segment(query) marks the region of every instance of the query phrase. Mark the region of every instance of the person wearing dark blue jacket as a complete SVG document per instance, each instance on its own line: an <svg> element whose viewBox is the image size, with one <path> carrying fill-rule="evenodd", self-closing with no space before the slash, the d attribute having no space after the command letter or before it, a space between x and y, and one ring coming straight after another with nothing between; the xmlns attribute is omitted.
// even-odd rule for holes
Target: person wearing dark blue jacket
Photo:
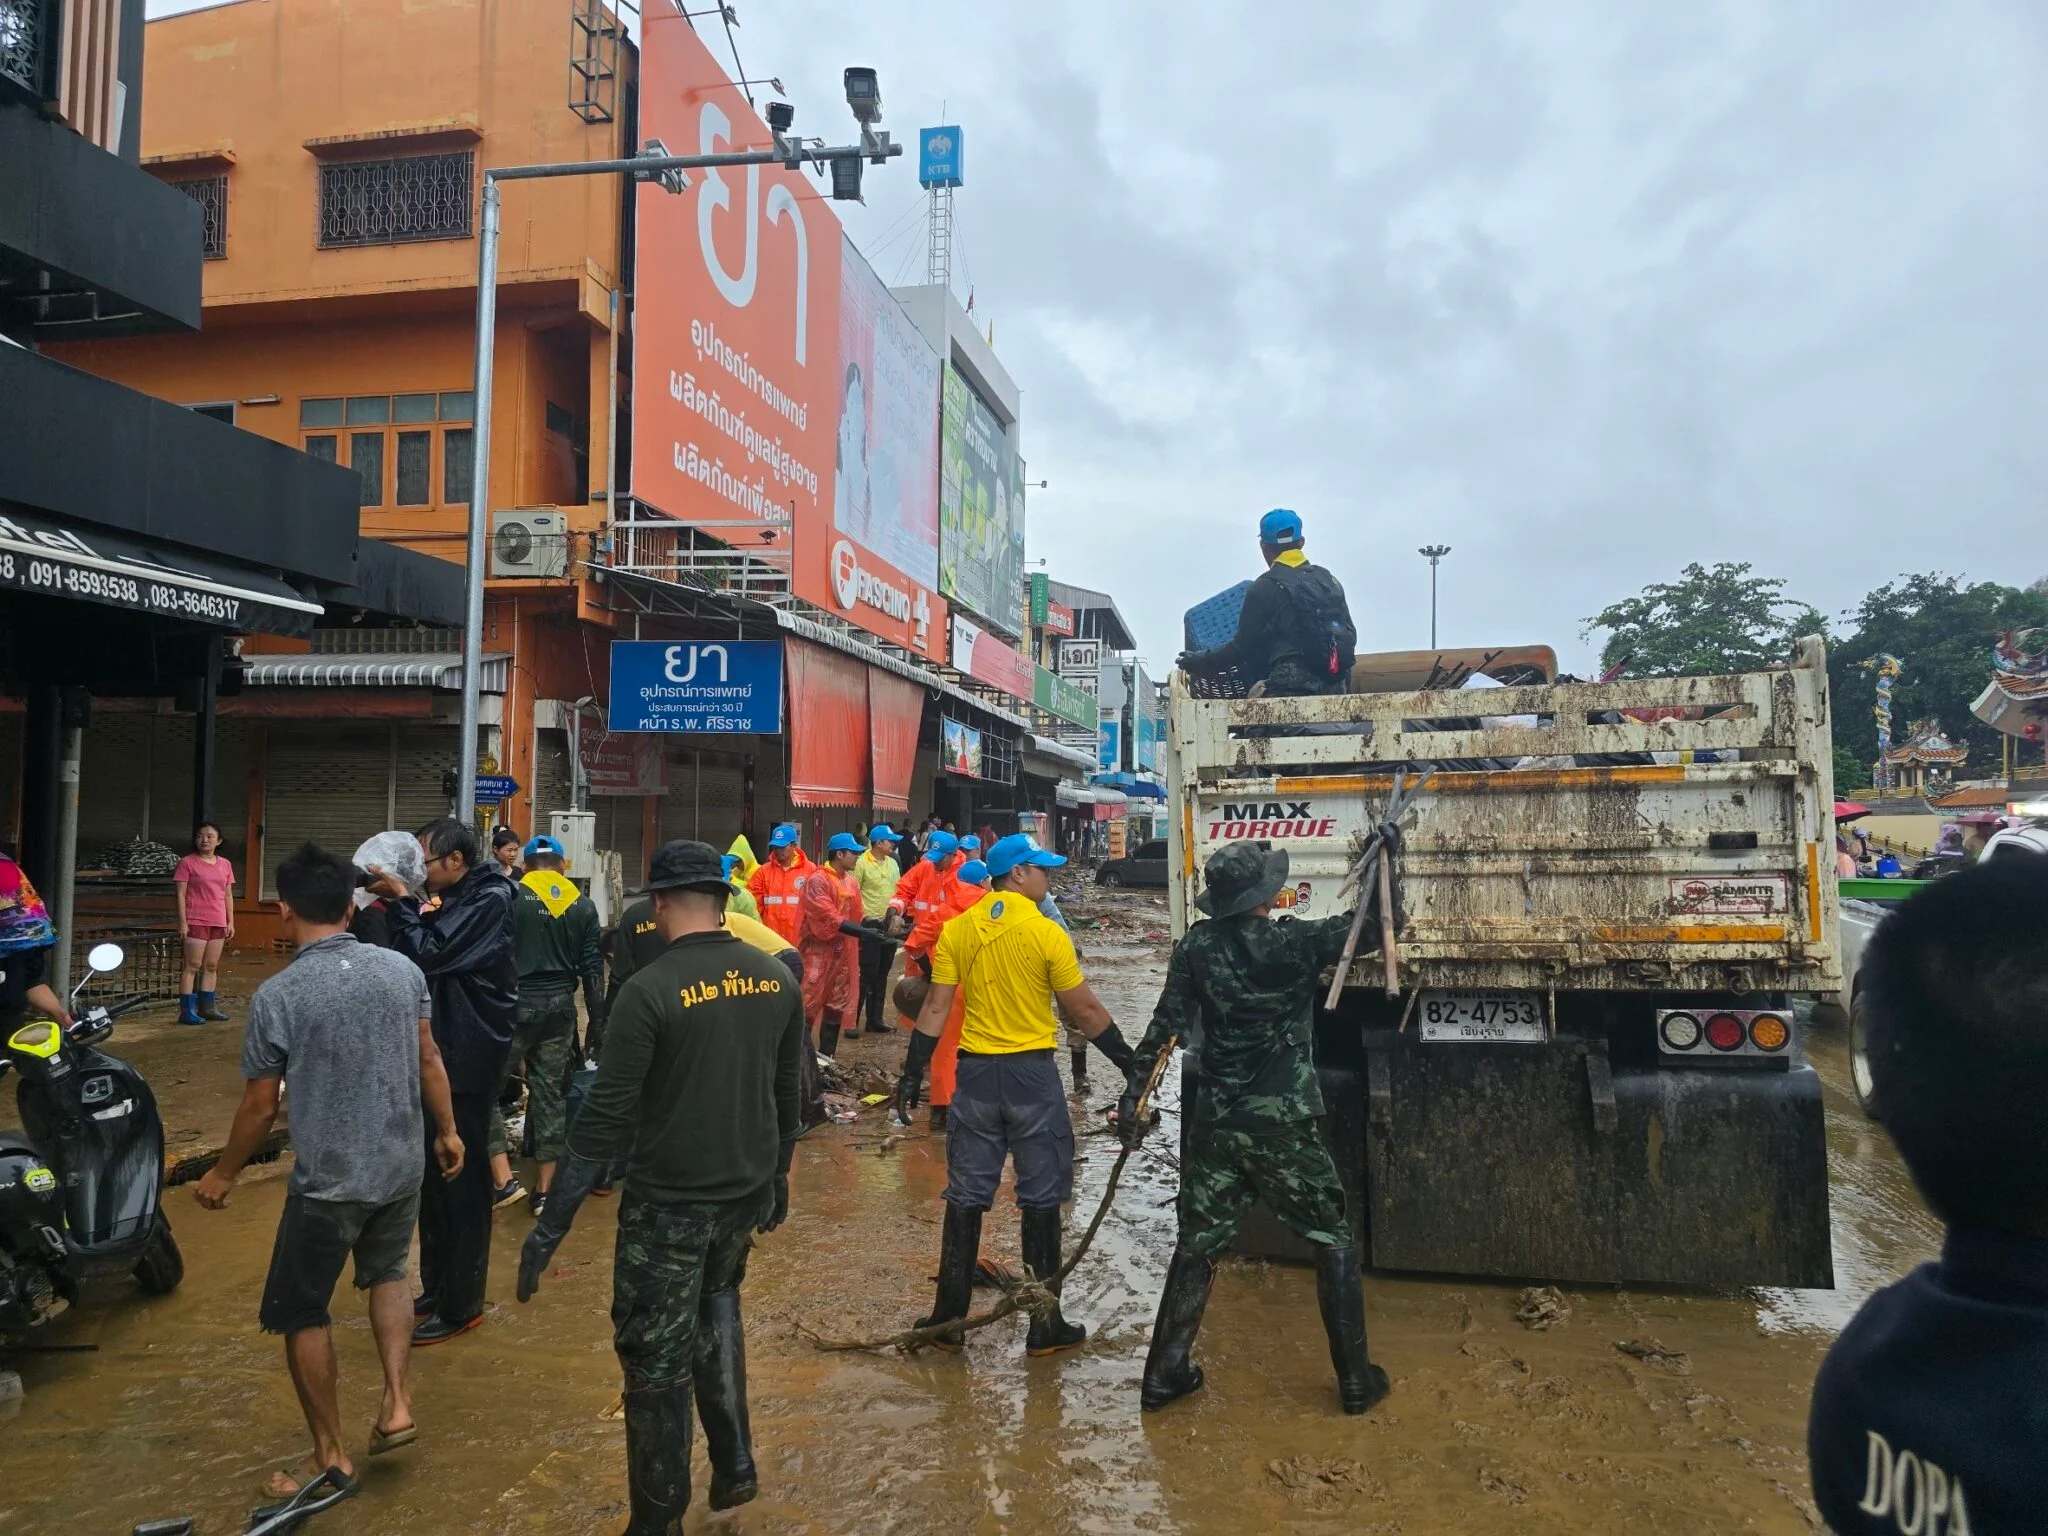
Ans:
<svg viewBox="0 0 2048 1536"><path fill-rule="evenodd" d="M389 902L390 947L416 964L428 981L433 1037L446 1066L459 1136L480 1154L490 1139L490 1114L513 1037L519 997L513 913L516 887L481 857L476 831L455 818L441 818L419 831L432 907L428 909L389 872L377 872L368 889ZM423 1347L448 1340L478 1325L483 1313L492 1212L489 1158L473 1154L454 1180L429 1179L420 1202L420 1265L423 1287L413 1344Z"/></svg>
<svg viewBox="0 0 2048 1536"><path fill-rule="evenodd" d="M1948 1227L1941 1258L1872 1297L1845 1329L1822 1364L1811 1402L1808 1449L1816 1505L1836 1536L1997 1536L2048 1531L2048 921L2048 856L2021 852L1937 881L1893 913L1874 936L1861 969L1861 992L1877 1107L1923 1197Z"/></svg>

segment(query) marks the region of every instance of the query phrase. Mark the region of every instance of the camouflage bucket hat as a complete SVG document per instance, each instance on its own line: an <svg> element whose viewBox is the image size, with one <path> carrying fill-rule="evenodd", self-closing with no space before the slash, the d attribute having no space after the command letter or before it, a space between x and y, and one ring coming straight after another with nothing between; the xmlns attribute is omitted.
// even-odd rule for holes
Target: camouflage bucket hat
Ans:
<svg viewBox="0 0 2048 1536"><path fill-rule="evenodd" d="M1210 857L1205 867L1205 891L1195 899L1199 909L1211 917L1225 917L1242 913L1272 899L1287 880L1290 859L1285 849L1266 850L1250 842L1234 842Z"/></svg>

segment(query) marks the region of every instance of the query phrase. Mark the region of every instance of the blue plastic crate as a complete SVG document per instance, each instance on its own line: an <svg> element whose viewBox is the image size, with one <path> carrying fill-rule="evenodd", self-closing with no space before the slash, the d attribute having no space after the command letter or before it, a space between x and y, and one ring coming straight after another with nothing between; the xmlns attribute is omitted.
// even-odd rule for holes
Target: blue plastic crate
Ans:
<svg viewBox="0 0 2048 1536"><path fill-rule="evenodd" d="M1253 584L1252 580L1244 580L1190 608L1184 613L1184 648L1191 651L1212 649L1228 642L1235 636L1242 605Z"/></svg>

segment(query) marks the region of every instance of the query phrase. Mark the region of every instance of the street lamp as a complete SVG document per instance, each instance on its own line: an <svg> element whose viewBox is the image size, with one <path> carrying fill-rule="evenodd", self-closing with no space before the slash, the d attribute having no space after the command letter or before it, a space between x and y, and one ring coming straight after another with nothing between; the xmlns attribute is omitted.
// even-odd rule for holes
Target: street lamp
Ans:
<svg viewBox="0 0 2048 1536"><path fill-rule="evenodd" d="M846 70L846 97L861 130L860 144L832 147L808 145L788 135L794 110L778 102L770 110L774 148L688 156L670 155L658 140L649 141L635 157L608 160L490 168L484 172L478 269L477 352L474 397L473 455L461 675L460 740L454 811L464 821L474 820L480 707L481 643L489 535L489 468L495 340L496 284L500 227L501 181L623 174L635 181L657 181L670 195L681 194L688 186L687 170L781 163L793 170L806 162L833 173L835 198L840 195L842 161L854 165L851 196L859 197L858 168L863 159L878 165L904 151L880 128L881 96L873 69Z"/></svg>
<svg viewBox="0 0 2048 1536"><path fill-rule="evenodd" d="M1450 553L1450 546L1437 544L1421 547L1417 552L1429 560L1430 570L1431 617L1430 643L1433 651L1437 644L1437 569L1442 557Z"/></svg>

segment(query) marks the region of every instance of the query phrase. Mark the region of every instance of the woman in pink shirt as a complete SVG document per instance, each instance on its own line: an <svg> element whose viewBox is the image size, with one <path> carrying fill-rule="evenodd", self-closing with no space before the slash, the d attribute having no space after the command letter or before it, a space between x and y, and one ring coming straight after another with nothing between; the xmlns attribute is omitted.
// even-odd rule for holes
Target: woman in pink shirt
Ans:
<svg viewBox="0 0 2048 1536"><path fill-rule="evenodd" d="M178 1023L192 1025L228 1019L216 1000L217 973L224 943L233 937L233 865L217 853L221 840L219 828L203 822L194 834L194 852L185 856L173 871L185 957Z"/></svg>

